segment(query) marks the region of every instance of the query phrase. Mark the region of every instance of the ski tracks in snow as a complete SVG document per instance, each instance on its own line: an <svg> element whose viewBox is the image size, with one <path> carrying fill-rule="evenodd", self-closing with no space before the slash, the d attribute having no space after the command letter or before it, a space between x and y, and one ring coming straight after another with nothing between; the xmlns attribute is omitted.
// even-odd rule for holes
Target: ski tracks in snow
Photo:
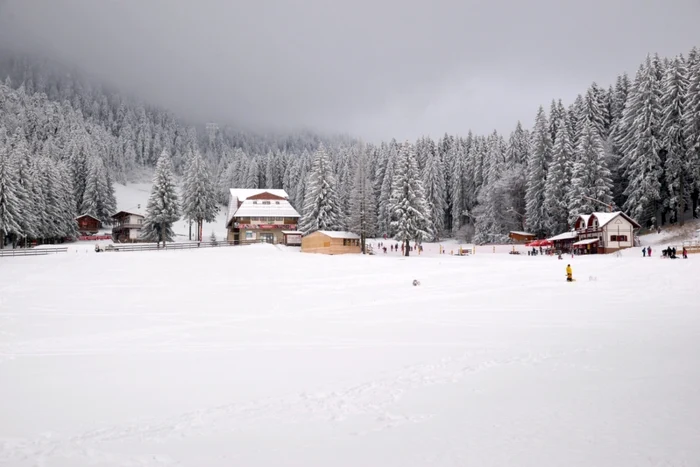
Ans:
<svg viewBox="0 0 700 467"><path fill-rule="evenodd" d="M411 365L372 380L339 388L323 388L284 396L210 407L181 414L175 417L160 420L146 419L123 425L108 426L65 437L49 432L35 439L0 438L0 465L27 466L46 466L55 465L52 459L71 459L70 463L81 462L98 462L102 465L121 465L149 467L179 464L167 454L126 458L113 453L110 445L122 442L150 443L149 449L168 440L241 432L255 428L317 422L327 423L342 427L342 423L354 417L363 416L365 429L346 431L347 436L364 436L409 424L421 423L431 418L434 414L403 413L398 404L407 393L429 386L459 383L476 374L507 365L533 366L551 359L565 357L565 352L493 356L509 349L491 349L464 353L429 363ZM590 352L589 348L576 352Z"/></svg>

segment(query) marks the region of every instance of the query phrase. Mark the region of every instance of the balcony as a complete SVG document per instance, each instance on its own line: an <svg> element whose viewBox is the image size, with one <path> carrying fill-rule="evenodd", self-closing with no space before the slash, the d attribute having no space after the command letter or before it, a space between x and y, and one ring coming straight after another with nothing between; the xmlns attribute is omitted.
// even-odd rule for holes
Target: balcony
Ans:
<svg viewBox="0 0 700 467"><path fill-rule="evenodd" d="M144 226L142 224L122 223L124 224L117 224L113 226L112 231L116 231L128 229L140 229Z"/></svg>

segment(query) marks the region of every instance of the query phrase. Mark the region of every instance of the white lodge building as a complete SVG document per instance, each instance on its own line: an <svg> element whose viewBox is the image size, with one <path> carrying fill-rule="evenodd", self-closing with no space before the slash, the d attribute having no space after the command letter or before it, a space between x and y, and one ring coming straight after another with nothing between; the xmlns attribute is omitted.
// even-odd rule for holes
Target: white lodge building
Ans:
<svg viewBox="0 0 700 467"><path fill-rule="evenodd" d="M641 227L637 222L621 211L615 212L597 212L587 215L580 215L574 226L577 238L573 245L574 250L583 253L609 253L634 246L634 232Z"/></svg>
<svg viewBox="0 0 700 467"><path fill-rule="evenodd" d="M227 219L227 241L239 245L255 243L284 243L284 232L296 231L300 215L289 202L287 193L280 189L231 189Z"/></svg>

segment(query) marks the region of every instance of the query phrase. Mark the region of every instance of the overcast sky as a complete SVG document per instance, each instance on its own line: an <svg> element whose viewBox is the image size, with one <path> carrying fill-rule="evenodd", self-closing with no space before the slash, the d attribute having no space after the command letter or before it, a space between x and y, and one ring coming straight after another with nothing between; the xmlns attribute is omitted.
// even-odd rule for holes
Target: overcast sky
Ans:
<svg viewBox="0 0 700 467"><path fill-rule="evenodd" d="M27 48L76 65L148 100L190 119L282 129L306 128L351 134L370 140L415 138L427 134L503 131L508 134L519 120L530 127L539 104L548 106L552 98L562 98L567 105L593 81L607 87L622 70L633 74L648 52L672 56L700 44L700 1L696 0L510 0L438 0L417 2L385 0L59 0L0 0L0 39L4 45Z"/></svg>

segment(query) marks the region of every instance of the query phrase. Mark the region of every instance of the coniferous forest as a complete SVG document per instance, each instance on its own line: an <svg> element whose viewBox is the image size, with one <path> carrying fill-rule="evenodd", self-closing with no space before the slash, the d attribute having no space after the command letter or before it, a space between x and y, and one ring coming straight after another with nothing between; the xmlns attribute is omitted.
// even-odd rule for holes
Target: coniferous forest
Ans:
<svg viewBox="0 0 700 467"><path fill-rule="evenodd" d="M77 236L76 215L91 214L107 225L116 209L113 184L135 180L158 166L152 196L172 201L166 212L150 212L148 235L154 241L170 239L169 220L181 215L199 224L214 218L219 205L228 203L228 188L285 188L292 203L301 214L300 229L346 229L368 237L386 234L401 241L456 237L480 243L505 242L510 230L527 230L542 236L565 232L578 214L609 209L606 204L625 211L645 227L679 223L700 214L700 53L695 49L675 57L646 56L632 77L622 73L607 87L593 83L569 103L557 98L532 111L535 119L531 129L514 121L511 134L473 135L465 121L464 134L399 142L393 139L373 145L347 136L321 136L309 131L292 135L257 134L221 125L186 122L186 118L131 98L55 64L31 58L6 55L0 61L0 142L0 245L21 243L26 239L48 242Z"/></svg>

